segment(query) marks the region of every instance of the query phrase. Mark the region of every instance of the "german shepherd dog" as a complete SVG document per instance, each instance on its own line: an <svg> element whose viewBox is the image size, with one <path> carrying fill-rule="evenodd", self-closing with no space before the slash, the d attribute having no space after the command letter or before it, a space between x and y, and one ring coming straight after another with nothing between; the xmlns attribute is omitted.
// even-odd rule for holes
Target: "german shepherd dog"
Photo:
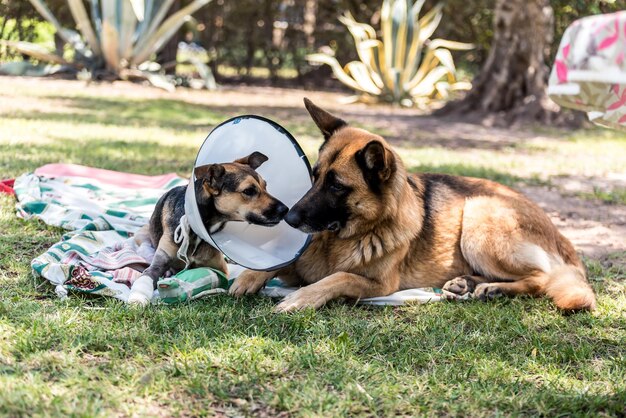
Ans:
<svg viewBox="0 0 626 418"><path fill-rule="evenodd" d="M276 307L276 311L291 311L309 307L318 308L334 298L346 297L355 299L388 295L399 290L426 287L439 287L454 298L469 294L478 299L486 300L502 295L548 295L561 310L595 309L595 296L586 278L584 267L570 242L560 234L544 212L521 194L500 184L483 179L427 173L408 174L399 156L381 136L353 127L305 99L305 106L325 138L319 152L319 159L313 169L314 185L290 210L284 220L293 227L314 235L311 244L294 264L276 272L244 272L229 290L234 296L257 292L268 279L277 275L290 285L306 285L289 295Z"/></svg>
<svg viewBox="0 0 626 418"><path fill-rule="evenodd" d="M196 199L205 229L213 234L224 228L226 221L245 221L256 225L272 226L278 224L288 212L288 207L267 192L265 181L255 170L269 158L260 152L254 152L248 156L226 164L211 164L198 167L194 170ZM147 235L156 251L152 263L142 274L152 280L152 291L156 288L157 281L169 271L173 273L182 270L186 264L176 256L180 245L175 243L174 234L185 211L185 198L186 186L180 186L172 189L160 198L151 217L147 231L143 230L143 235ZM217 269L227 274L227 265L222 254L208 243L201 240L195 249L191 248L188 257L191 267L209 267ZM189 241L196 241L194 232L190 231L194 238Z"/></svg>

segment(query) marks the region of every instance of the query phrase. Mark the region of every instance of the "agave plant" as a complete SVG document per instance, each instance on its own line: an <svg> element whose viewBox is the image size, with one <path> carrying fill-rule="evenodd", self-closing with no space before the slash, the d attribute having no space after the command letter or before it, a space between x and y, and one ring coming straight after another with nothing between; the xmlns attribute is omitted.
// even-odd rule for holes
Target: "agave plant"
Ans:
<svg viewBox="0 0 626 418"><path fill-rule="evenodd" d="M446 99L451 90L466 89L470 87L469 83L458 82L455 75L456 71L453 59L449 49L464 50L471 49L474 45L440 39L429 39L441 21L443 4L438 4L420 18L419 15L425 0L418 0L413 4L412 0L384 0L381 11L381 26L382 38L378 40L376 32L370 25L357 22L349 12L338 18L348 29L353 36L360 61L349 62L343 69L334 56L321 53L309 55L307 59L312 63L329 65L338 79L347 86L359 92L362 100L376 99L408 106L427 104L432 98Z"/></svg>
<svg viewBox="0 0 626 418"><path fill-rule="evenodd" d="M63 27L42 0L29 0L38 12L54 26L59 36L73 48L74 57L71 62L39 45L26 42L0 41L3 44L38 60L55 64L78 71L86 71L93 76L108 75L121 78L130 78L143 77L161 88L172 89L173 85L158 73L158 66L148 62L151 56L159 51L196 10L209 3L212 0L193 0L185 7L166 18L167 13L175 0L87 0L90 6L90 13L88 13L83 0L66 0L79 32ZM51 71L56 67L47 66ZM23 64L19 68L26 69Z"/></svg>

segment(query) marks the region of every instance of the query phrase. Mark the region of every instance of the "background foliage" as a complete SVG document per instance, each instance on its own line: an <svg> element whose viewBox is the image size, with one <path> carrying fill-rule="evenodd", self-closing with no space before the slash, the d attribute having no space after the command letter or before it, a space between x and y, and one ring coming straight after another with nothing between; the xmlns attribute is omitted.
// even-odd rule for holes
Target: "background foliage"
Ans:
<svg viewBox="0 0 626 418"><path fill-rule="evenodd" d="M172 42L176 43L184 38L185 33L190 33L194 41L209 50L212 68L219 81L255 82L277 84L292 82L313 84L318 87L329 80L330 69L322 67L311 67L304 58L309 53L332 49L339 62L348 62L357 58L352 37L337 18L347 10L358 20L379 28L381 0L216 0L196 13L194 21L190 22ZM443 20L433 36L476 44L476 49L468 53L455 54L455 61L461 69L473 74L485 60L493 34L492 22L495 0L447 0L445 6ZM0 38L30 41L49 40L50 35L27 0L0 0ZM565 28L575 19L588 15L615 11L623 8L623 2L617 1L611 3L599 0L551 0L555 15L555 41L559 39ZM70 26L74 23L64 0L47 0L47 4L63 24ZM0 60L11 58L9 50L0 52ZM424 8L428 9L436 4L436 0L427 0ZM188 0L178 0L173 9L184 6ZM559 42L554 42L552 48L556 50Z"/></svg>

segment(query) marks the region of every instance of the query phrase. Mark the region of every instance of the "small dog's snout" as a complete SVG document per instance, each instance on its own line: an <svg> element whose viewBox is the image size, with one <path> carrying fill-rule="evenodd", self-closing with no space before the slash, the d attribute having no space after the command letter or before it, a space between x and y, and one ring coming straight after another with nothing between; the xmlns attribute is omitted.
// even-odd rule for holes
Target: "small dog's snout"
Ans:
<svg viewBox="0 0 626 418"><path fill-rule="evenodd" d="M272 225L278 224L285 216L288 212L289 208L281 202L276 200L267 210L263 212L263 217L265 220L265 222L257 222L261 224Z"/></svg>
<svg viewBox="0 0 626 418"><path fill-rule="evenodd" d="M282 219L283 219L287 213L288 213L289 209L287 206L282 203L279 203L277 209L276 207L276 211L281 220Z"/></svg>
<svg viewBox="0 0 626 418"><path fill-rule="evenodd" d="M291 209L287 214L285 218L285 221L291 226L295 228L298 228L302 223L302 214L300 211Z"/></svg>

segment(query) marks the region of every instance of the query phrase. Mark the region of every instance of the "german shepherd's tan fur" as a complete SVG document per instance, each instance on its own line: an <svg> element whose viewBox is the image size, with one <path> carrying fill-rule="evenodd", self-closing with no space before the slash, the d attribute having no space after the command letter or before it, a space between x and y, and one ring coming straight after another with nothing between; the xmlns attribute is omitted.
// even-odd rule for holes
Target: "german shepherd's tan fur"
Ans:
<svg viewBox="0 0 626 418"><path fill-rule="evenodd" d="M294 264L277 272L244 272L233 285L230 292L236 295L256 292L275 274L291 285L307 285L288 296L277 307L277 311L288 311L311 307L320 307L330 300L341 297L362 298L387 295L402 289L426 287L443 287L448 294L460 296L470 292L477 299L489 299L501 295L548 295L561 310L595 309L595 296L585 277L585 270L571 243L560 234L543 211L521 194L497 183L483 179L423 173L409 175L397 153L379 136L358 128L354 128L305 99L307 109L325 137L314 172L314 187L290 210L285 219L288 223L306 232L314 233L312 243Z"/></svg>

